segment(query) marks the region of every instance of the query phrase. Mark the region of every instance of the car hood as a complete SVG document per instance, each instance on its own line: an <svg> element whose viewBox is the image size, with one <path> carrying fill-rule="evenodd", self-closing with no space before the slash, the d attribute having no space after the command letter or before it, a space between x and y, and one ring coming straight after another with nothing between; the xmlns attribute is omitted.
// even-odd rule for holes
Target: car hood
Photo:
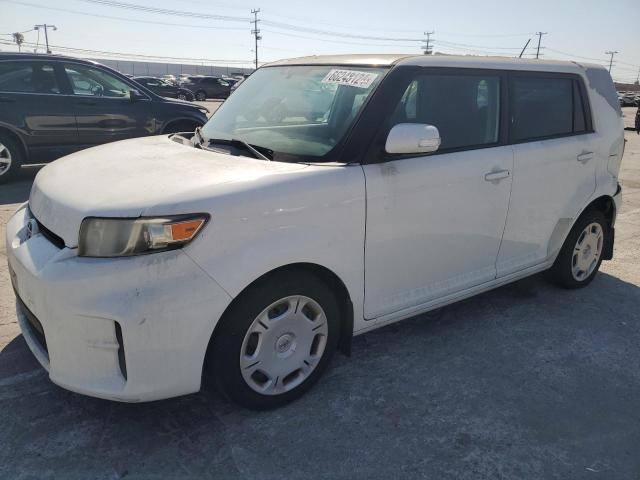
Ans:
<svg viewBox="0 0 640 480"><path fill-rule="evenodd" d="M85 217L139 217L150 211L167 214L196 212L180 211L181 205L189 205L212 197L221 191L222 185L241 184L243 188L266 177L294 172L307 167L302 164L274 162L201 150L172 141L168 136L157 136L111 143L81 151L58 160L42 169L35 178L28 203L35 217L47 228L64 239L65 245L72 248L77 246L80 224Z"/></svg>

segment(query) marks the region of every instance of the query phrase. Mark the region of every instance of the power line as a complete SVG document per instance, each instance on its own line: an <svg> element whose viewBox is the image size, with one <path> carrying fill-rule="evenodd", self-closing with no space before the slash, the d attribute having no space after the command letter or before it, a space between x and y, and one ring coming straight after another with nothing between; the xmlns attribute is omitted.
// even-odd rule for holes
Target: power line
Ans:
<svg viewBox="0 0 640 480"><path fill-rule="evenodd" d="M252 18L205 14L197 12L191 12L183 10L176 10L153 7L137 4L121 2L113 0L77 0L82 2L130 10L174 16L220 20L250 22ZM406 41L421 42L423 39L413 38L402 38L359 35L325 30L299 26L283 22L263 20L262 23L269 26L289 30L333 36L354 38L366 40L394 41Z"/></svg>
<svg viewBox="0 0 640 480"><path fill-rule="evenodd" d="M115 1L113 0L77 0L82 2L130 10L139 11L146 13L154 13L166 15L215 20L220 20L240 22L248 22L251 18L244 17L208 14L196 12L191 12L183 10L175 10L129 3Z"/></svg>
<svg viewBox="0 0 640 480"><path fill-rule="evenodd" d="M105 19L131 22L135 23L152 24L166 26L170 26L202 29L225 30L245 30L245 28L239 27L224 27L208 25L193 25L147 20L137 19L99 14L85 12L69 9L45 6L31 3L14 0L0 0L0 1L48 10L74 14Z"/></svg>
<svg viewBox="0 0 640 480"><path fill-rule="evenodd" d="M274 30L268 29L269 30L262 29L261 31L267 32L273 35L278 35L296 38L298 38L322 42L341 44L350 45L354 45L372 47L388 47L399 48L397 47L415 48L417 45L403 45L393 44L395 45L357 42L347 41L348 40L322 38L312 37L292 33L288 32L282 32Z"/></svg>
<svg viewBox="0 0 640 480"><path fill-rule="evenodd" d="M117 56L127 60L135 60L142 59L148 61L165 61L169 60L174 61L178 61L178 63L224 63L251 64L252 60L226 59L192 58L164 56L159 56L121 52L117 52L101 50L84 49L80 48L57 45L50 45L55 51L77 53L89 55ZM11 42L0 39L0 44L7 45L13 45ZM37 46L34 42L24 42L29 46Z"/></svg>

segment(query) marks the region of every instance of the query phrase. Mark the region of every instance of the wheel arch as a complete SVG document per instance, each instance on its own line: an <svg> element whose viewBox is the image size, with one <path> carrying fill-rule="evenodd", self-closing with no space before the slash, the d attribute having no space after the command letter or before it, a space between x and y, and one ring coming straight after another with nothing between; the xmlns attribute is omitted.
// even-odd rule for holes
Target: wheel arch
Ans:
<svg viewBox="0 0 640 480"><path fill-rule="evenodd" d="M202 126L201 122L193 118L185 117L178 118L174 118L166 122L163 126L161 130L162 134L168 133L168 129L173 126L180 124L191 124L197 126Z"/></svg>
<svg viewBox="0 0 640 480"><path fill-rule="evenodd" d="M613 244L612 231L612 226L615 220L617 214L615 201L611 195L604 194L597 197L587 204L573 219L563 230L558 228L562 219L559 222L554 231L550 245L553 245L556 252L554 256L554 261L575 225L584 214L590 211L601 211L604 215L607 221L609 227L604 250L605 254L604 259L609 261L612 257ZM560 239L557 234L558 230L564 231Z"/></svg>
<svg viewBox="0 0 640 480"><path fill-rule="evenodd" d="M217 333L220 324L225 316L242 297L246 291L274 275L286 272L298 272L302 271L314 275L326 284L336 295L339 305L341 315L340 336L338 345L338 349L349 357L351 353L351 342L353 335L353 323L354 315L353 306L349 292L345 284L337 274L328 268L315 263L301 262L285 265L275 268L261 275L243 288L241 292L233 298L220 317L213 331L209 340L210 346ZM202 373L204 374L206 368L209 355L209 348L207 348L207 352L204 360Z"/></svg>
<svg viewBox="0 0 640 480"><path fill-rule="evenodd" d="M25 142L23 138L16 131L9 127L3 124L0 124L0 133L4 133L10 136L20 146L23 157L23 163L28 163L29 155L29 151Z"/></svg>

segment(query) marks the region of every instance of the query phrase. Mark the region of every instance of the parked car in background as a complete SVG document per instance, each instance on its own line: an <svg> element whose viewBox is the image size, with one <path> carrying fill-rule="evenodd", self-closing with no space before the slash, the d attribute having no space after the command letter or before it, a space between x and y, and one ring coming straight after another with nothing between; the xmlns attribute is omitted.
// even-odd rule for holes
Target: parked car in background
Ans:
<svg viewBox="0 0 640 480"><path fill-rule="evenodd" d="M193 135L170 135L119 142L76 154L44 168L35 179L28 202L6 224L6 255L17 298L17 318L27 344L57 385L85 394L120 401L148 401L196 392L205 384L215 385L229 398L251 409L275 408L299 397L317 381L337 349L349 353L352 336L432 310L546 270L553 281L569 290L588 286L604 260L612 259L616 216L622 200L618 178L624 147L624 131L612 78L603 66L569 62L457 56L348 55L291 59L261 67ZM253 115L254 104L297 105L283 116ZM605 282L595 284L589 295L598 296Z"/></svg>
<svg viewBox="0 0 640 480"><path fill-rule="evenodd" d="M245 78L241 78L243 79L240 79L232 85L230 89L230 93L233 93L245 80Z"/></svg>
<svg viewBox="0 0 640 480"><path fill-rule="evenodd" d="M176 79L175 75L169 74L165 74L158 77L169 83L169 84L178 85L177 78Z"/></svg>
<svg viewBox="0 0 640 480"><path fill-rule="evenodd" d="M116 71L92 61L54 55L39 55L23 53L0 53L0 183L12 177L22 165L47 162L84 148L122 139L181 131L191 131L207 122L207 110L203 107L166 99Z"/></svg>
<svg viewBox="0 0 640 480"><path fill-rule="evenodd" d="M620 105L624 107L629 106L637 106L637 94L633 92L628 92L618 96L619 97Z"/></svg>
<svg viewBox="0 0 640 480"><path fill-rule="evenodd" d="M225 99L230 95L231 87L230 83L220 77L208 76L189 76L186 81L181 84L181 86L194 92L196 100L201 101L208 99Z"/></svg>
<svg viewBox="0 0 640 480"><path fill-rule="evenodd" d="M179 86L164 79L153 77L146 76L142 77L134 77L133 79L158 95L163 97L174 98L187 101L193 101L195 97L194 93L189 89Z"/></svg>

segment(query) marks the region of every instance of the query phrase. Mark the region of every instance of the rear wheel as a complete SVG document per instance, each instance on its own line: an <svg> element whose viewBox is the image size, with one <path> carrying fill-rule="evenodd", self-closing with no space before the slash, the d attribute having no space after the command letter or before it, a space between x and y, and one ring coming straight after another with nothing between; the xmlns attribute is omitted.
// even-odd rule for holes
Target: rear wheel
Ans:
<svg viewBox="0 0 640 480"><path fill-rule="evenodd" d="M238 298L223 318L211 343L205 375L214 380L219 389L231 400L245 407L260 410L273 408L286 404L299 397L311 387L321 375L335 351L338 343L340 316L338 304L334 295L326 285L314 276L304 271L297 271L273 275L251 287Z"/></svg>
<svg viewBox="0 0 640 480"><path fill-rule="evenodd" d="M0 184L6 182L15 176L20 169L22 162L22 151L16 140L5 133L0 132Z"/></svg>
<svg viewBox="0 0 640 480"><path fill-rule="evenodd" d="M580 288L589 284L597 273L601 264L605 241L608 235L608 223L603 213L596 210L592 210L585 213L579 218L569 234L550 272L552 280L566 288Z"/></svg>
<svg viewBox="0 0 640 480"><path fill-rule="evenodd" d="M178 92L177 98L180 100L186 101L187 100L187 96L184 92L180 92L179 94Z"/></svg>
<svg viewBox="0 0 640 480"><path fill-rule="evenodd" d="M206 92L205 92L201 90L195 93L195 97L197 101L205 101L206 99Z"/></svg>

